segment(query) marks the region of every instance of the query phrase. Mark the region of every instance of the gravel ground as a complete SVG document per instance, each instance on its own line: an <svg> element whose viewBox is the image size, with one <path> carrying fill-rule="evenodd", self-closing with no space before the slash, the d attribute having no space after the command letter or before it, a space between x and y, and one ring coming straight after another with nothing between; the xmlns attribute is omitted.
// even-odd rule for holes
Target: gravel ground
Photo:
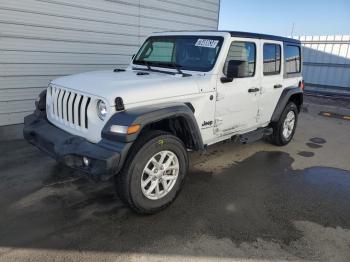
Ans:
<svg viewBox="0 0 350 262"><path fill-rule="evenodd" d="M350 261L350 121L321 116L318 112L325 111L341 112L350 107L344 102L315 100L307 98L294 140L287 147L276 147L262 141L246 145L236 144L232 142L221 143L210 147L205 154L191 154L191 167L182 191L177 199L169 208L158 214L150 216L138 216L127 209L119 200L114 191L112 182L97 183L90 181L76 172L61 166L22 140L0 142L0 261L241 261L298 261L303 260Z"/></svg>

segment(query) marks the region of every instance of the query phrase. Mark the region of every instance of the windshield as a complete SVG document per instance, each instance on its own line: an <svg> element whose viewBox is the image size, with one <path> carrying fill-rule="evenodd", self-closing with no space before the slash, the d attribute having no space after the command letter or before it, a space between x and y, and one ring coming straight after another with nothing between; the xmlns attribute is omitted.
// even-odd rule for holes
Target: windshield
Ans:
<svg viewBox="0 0 350 262"><path fill-rule="evenodd" d="M222 37L214 36L155 36L147 39L140 49L133 61L134 64L173 68L177 68L183 70L209 72L214 66L222 45L223 39Z"/></svg>

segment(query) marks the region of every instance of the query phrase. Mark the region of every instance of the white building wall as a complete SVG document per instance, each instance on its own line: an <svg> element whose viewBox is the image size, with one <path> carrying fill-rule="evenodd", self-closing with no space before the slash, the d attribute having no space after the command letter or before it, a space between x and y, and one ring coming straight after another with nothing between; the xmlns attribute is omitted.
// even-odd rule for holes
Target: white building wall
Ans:
<svg viewBox="0 0 350 262"><path fill-rule="evenodd" d="M0 126L22 123L23 117L33 111L35 98L47 85L50 80L60 76L92 70L107 69L126 66L129 62L132 55L146 36L152 32L174 30L200 30L217 29L220 0L71 0L0 0Z"/></svg>
<svg viewBox="0 0 350 262"><path fill-rule="evenodd" d="M350 91L350 35L337 35L335 36L305 36L295 37L301 41L303 46L304 63L303 61L303 74L306 86L315 89L340 92L343 91Z"/></svg>

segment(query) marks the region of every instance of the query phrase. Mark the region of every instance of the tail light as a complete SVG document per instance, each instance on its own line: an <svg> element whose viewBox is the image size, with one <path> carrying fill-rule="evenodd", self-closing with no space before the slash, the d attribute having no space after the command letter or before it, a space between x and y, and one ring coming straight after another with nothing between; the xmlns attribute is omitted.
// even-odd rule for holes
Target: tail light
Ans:
<svg viewBox="0 0 350 262"><path fill-rule="evenodd" d="M304 80L300 80L302 81L299 81L298 87L302 90L304 90L305 84L304 85Z"/></svg>

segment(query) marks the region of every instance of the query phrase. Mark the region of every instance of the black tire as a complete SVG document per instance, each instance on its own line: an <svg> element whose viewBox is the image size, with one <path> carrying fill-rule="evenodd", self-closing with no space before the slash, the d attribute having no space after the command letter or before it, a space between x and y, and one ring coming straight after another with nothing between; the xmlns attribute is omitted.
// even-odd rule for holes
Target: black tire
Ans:
<svg viewBox="0 0 350 262"><path fill-rule="evenodd" d="M188 170L188 157L186 149L182 141L178 138L169 133L161 131L150 131L140 136L133 146L129 153L123 168L121 172L115 177L115 184L117 192L122 201L134 211L140 214L152 214L158 212L171 204L177 196L181 188L185 176ZM154 155L163 150L167 150L173 152L177 156L179 164L179 173L176 181L172 189L162 198L155 200L151 200L144 195L141 188L141 179L143 171L147 163Z"/></svg>
<svg viewBox="0 0 350 262"><path fill-rule="evenodd" d="M283 146L288 144L292 139L294 135L297 126L298 118L298 109L294 102L289 102L286 106L282 113L278 122L272 125L273 129L273 133L269 138L268 140L273 144L279 146ZM291 134L287 139L283 134L283 125L285 120L287 116L290 111L293 111L295 116L295 121L293 129Z"/></svg>

